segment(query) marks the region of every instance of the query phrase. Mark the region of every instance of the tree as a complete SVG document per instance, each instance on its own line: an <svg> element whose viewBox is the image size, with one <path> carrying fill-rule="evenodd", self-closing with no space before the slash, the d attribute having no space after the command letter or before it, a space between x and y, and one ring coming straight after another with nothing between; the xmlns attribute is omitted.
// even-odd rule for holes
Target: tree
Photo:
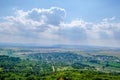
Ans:
<svg viewBox="0 0 120 80"><path fill-rule="evenodd" d="M0 74L3 70L3 68L0 68Z"/></svg>

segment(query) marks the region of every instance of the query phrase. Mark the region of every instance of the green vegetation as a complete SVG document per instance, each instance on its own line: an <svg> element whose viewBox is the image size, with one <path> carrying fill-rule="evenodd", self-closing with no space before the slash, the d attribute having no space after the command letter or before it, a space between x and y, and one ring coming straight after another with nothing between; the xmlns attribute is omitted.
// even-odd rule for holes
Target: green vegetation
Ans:
<svg viewBox="0 0 120 80"><path fill-rule="evenodd" d="M62 71L50 74L46 76L44 76L40 79L51 80L119 80L120 79L120 75L119 74L115 74L105 73L99 72L88 70L68 70L66 71ZM60 79L61 78L63 79Z"/></svg>
<svg viewBox="0 0 120 80"><path fill-rule="evenodd" d="M30 49L11 49L7 48L3 49L4 48L0 49L0 80L119 80L120 78L120 57L113 56L109 55L101 55L97 54L97 51L88 50L84 50L82 51L84 55L77 53L77 52L76 48L75 51L70 49ZM96 51L96 55L91 54ZM79 49L78 52L80 52Z"/></svg>

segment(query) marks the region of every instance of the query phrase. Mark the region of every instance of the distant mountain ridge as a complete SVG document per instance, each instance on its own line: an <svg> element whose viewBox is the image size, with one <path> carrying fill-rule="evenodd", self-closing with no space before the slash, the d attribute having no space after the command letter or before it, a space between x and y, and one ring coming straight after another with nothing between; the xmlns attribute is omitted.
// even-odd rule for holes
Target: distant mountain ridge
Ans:
<svg viewBox="0 0 120 80"><path fill-rule="evenodd" d="M26 43L0 43L0 47L21 47L25 48L23 47L30 48L115 48L113 47L100 46L88 45L67 45L63 44L49 45L37 45L33 43L30 44ZM114 47L117 48L119 47Z"/></svg>

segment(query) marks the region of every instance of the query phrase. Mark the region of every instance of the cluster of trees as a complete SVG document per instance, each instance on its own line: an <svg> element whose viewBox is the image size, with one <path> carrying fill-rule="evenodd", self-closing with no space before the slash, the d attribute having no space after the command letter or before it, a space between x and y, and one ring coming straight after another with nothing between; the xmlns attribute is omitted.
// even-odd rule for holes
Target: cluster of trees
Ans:
<svg viewBox="0 0 120 80"><path fill-rule="evenodd" d="M41 77L41 80L119 80L120 78L120 74L115 74L105 73L99 72L88 70L65 70L67 71L62 71L50 74L46 76Z"/></svg>
<svg viewBox="0 0 120 80"><path fill-rule="evenodd" d="M53 73L53 64L45 62L36 61L28 60L29 59L23 60L18 57L11 57L4 55L0 55L0 80L119 80L120 78L120 73L112 74L114 73L109 74L111 73L106 73L98 72L90 69L95 68L88 65L82 64L77 62L72 64L73 69L69 70L61 71L54 71ZM84 69L82 68L88 68L91 70L81 70L79 69ZM59 66L54 64L55 67L59 67L60 65Z"/></svg>
<svg viewBox="0 0 120 80"><path fill-rule="evenodd" d="M95 67L93 66L88 66L90 65L83 64L79 62L75 63L73 63L72 66L74 69L88 69L95 70Z"/></svg>
<svg viewBox="0 0 120 80"><path fill-rule="evenodd" d="M30 49L26 50L22 49L18 50L6 49L0 49L0 76L0 80L119 80L120 78L120 73L104 73L96 71L96 66L92 66L86 63L97 64L102 65L103 70L107 67L115 67L119 69L120 67L120 58L112 56L100 55L83 56L79 54L76 54L72 52L59 52L37 53L39 52L32 54L24 54L23 56L27 58L22 59L19 57L12 57L13 55L11 54L18 52L24 53L25 52L34 52L34 51ZM71 69L59 70L58 69L66 68L66 67ZM2 55L1 53L7 53L7 55Z"/></svg>
<svg viewBox="0 0 120 80"><path fill-rule="evenodd" d="M35 80L33 79L29 79L32 78L39 78L41 76L48 75L46 74L52 73L52 66L50 64L37 62L38 61L23 60L18 57L11 57L4 55L0 55L0 80L8 80L6 79L11 80Z"/></svg>

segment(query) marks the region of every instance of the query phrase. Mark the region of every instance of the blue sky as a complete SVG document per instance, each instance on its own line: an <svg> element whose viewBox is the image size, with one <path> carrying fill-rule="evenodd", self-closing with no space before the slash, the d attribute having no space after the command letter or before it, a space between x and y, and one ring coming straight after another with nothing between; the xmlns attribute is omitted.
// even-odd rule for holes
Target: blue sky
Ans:
<svg viewBox="0 0 120 80"><path fill-rule="evenodd" d="M120 31L120 0L18 0L0 0L0 43L33 43L37 45L52 45L56 44L83 45L89 45L108 46L119 46L120 44L120 35L119 37Z"/></svg>
<svg viewBox="0 0 120 80"><path fill-rule="evenodd" d="M120 3L119 5L120 1L118 0L45 0L47 1L41 0L18 0L20 1L12 0L13 1L9 0L1 0L0 3L0 8L1 12L0 14L1 16L8 15L12 15L13 13L13 9L18 9L29 10L33 8L49 8L53 6L64 8L67 12L67 20L69 21L75 18L84 18L85 20L92 21L90 20L94 21L97 21L97 19L100 20L107 17L112 17L114 16L119 17L120 12L119 7L120 9Z"/></svg>

